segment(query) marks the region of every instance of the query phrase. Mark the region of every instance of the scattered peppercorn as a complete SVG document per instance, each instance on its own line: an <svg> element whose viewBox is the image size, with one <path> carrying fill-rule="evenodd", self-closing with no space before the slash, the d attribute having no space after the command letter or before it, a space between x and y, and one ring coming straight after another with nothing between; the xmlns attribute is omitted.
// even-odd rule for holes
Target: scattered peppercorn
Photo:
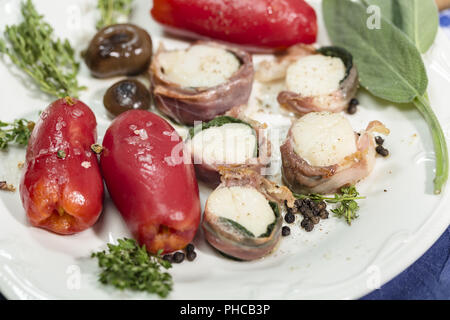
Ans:
<svg viewBox="0 0 450 320"><path fill-rule="evenodd" d="M312 221L306 218L304 218L301 223L301 227L303 228L308 232L312 231L314 227L314 224L311 222Z"/></svg>
<svg viewBox="0 0 450 320"><path fill-rule="evenodd" d="M382 137L378 136L374 138L376 139L375 140L376 144L380 146L383 145L384 141L384 139Z"/></svg>
<svg viewBox="0 0 450 320"><path fill-rule="evenodd" d="M283 226L282 229L282 236L284 237L289 236L291 231L289 227L287 226Z"/></svg>
<svg viewBox="0 0 450 320"><path fill-rule="evenodd" d="M347 110L347 113L352 115L356 113L357 111L357 106L359 105L359 101L355 98L353 98L349 103Z"/></svg>
<svg viewBox="0 0 450 320"><path fill-rule="evenodd" d="M197 255L195 251L189 251L188 253L187 251L186 257L188 261L193 261L196 257Z"/></svg>
<svg viewBox="0 0 450 320"><path fill-rule="evenodd" d="M163 260L167 261L171 263L173 262L173 255L171 254L167 254L163 256Z"/></svg>
<svg viewBox="0 0 450 320"><path fill-rule="evenodd" d="M185 254L181 252L175 252L173 255L173 263L179 263L183 262L184 258L185 258Z"/></svg>
<svg viewBox="0 0 450 320"><path fill-rule="evenodd" d="M295 215L291 212L287 212L285 215L284 220L285 218L286 223L291 224L295 222Z"/></svg>
<svg viewBox="0 0 450 320"><path fill-rule="evenodd" d="M299 213L304 217L300 225L308 232L313 230L314 226L320 222L320 219L326 219L330 216L327 210L326 211L327 204L323 201L312 200L308 198L300 199L296 200L295 204Z"/></svg>
<svg viewBox="0 0 450 320"><path fill-rule="evenodd" d="M380 145L379 144L376 148L376 152L381 155L381 156L386 157L389 155L389 151L387 149Z"/></svg>
<svg viewBox="0 0 450 320"><path fill-rule="evenodd" d="M191 243L187 245L185 249L187 253L192 252L194 252L195 248L195 246Z"/></svg>

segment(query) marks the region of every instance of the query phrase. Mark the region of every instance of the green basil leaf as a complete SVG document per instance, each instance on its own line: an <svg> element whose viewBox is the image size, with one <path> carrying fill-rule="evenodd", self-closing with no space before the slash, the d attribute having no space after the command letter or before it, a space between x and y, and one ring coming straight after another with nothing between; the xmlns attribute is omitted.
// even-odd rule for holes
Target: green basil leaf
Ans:
<svg viewBox="0 0 450 320"><path fill-rule="evenodd" d="M374 95L384 99L399 103L407 103L413 101L415 97L422 96L426 91L428 80L425 68L420 53L414 45L405 35L389 21L381 17L380 29L372 29L367 25L370 15L363 4L347 0L323 0L323 14L328 33L334 45L343 47L351 53L358 68L361 84Z"/></svg>
<svg viewBox="0 0 450 320"><path fill-rule="evenodd" d="M247 237L254 238L255 236L254 234L242 225L235 221L231 219L223 217L219 217L220 221L223 223L227 224L243 235Z"/></svg>
<svg viewBox="0 0 450 320"><path fill-rule="evenodd" d="M407 35L414 43L421 53L425 53L432 45L436 37L439 25L439 16L437 7L434 0L362 0L368 5L376 5L381 9L381 13L384 18L390 21Z"/></svg>

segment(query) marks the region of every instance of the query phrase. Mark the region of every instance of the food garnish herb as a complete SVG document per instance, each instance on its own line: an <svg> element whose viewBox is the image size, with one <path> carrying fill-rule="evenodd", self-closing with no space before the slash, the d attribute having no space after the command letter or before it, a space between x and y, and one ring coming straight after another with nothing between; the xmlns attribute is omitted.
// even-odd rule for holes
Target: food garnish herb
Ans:
<svg viewBox="0 0 450 320"><path fill-rule="evenodd" d="M355 186L350 186L348 187L343 187L340 189L340 193L336 193L333 197L328 197L323 195L317 194L302 195L298 194L294 194L295 197L299 199L310 199L314 201L325 201L331 204L338 204L335 208L330 210L339 218L345 218L346 222L351 226L352 221L358 217L359 206L356 200L365 199L365 196L360 196Z"/></svg>
<svg viewBox="0 0 450 320"><path fill-rule="evenodd" d="M34 127L35 123L31 121L24 119L18 119L11 123L9 123L0 121L0 150L5 150L11 142L22 146L26 146L28 144L28 140Z"/></svg>
<svg viewBox="0 0 450 320"><path fill-rule="evenodd" d="M66 157L66 152L63 150L58 150L57 153L57 157L61 159L65 159Z"/></svg>
<svg viewBox="0 0 450 320"><path fill-rule="evenodd" d="M132 4L133 0L98 0L97 7L100 11L101 17L96 26L98 30L99 29L119 22L121 18L125 20L130 16L132 9Z"/></svg>
<svg viewBox="0 0 450 320"><path fill-rule="evenodd" d="M58 39L54 40L53 32L53 28L43 20L43 16L38 14L31 0L28 0L22 3L21 9L23 20L19 25L7 26L5 30L5 39L0 39L0 53L6 54L15 65L27 73L37 84L42 91L56 97L72 96L77 97L80 90L86 89L85 87L79 86L76 77L79 70L79 63L76 62L74 56L74 50L67 39L63 40Z"/></svg>
<svg viewBox="0 0 450 320"><path fill-rule="evenodd" d="M449 163L447 146L445 137L439 122L432 108L426 92L428 85L428 79L422 58L420 53L426 51L435 40L437 25L437 9L432 0L394 0L388 1L364 0L357 2L349 0L323 0L323 13L328 33L334 45L341 46L350 51L358 67L361 85L375 96L396 103L412 103L420 112L430 127L435 149L436 161L436 170L434 182L434 193L440 194L448 178ZM372 17L379 21L379 24L370 25L371 15L368 10L368 4L380 4L381 15Z"/></svg>
<svg viewBox="0 0 450 320"><path fill-rule="evenodd" d="M144 244L141 248L134 239L125 239L118 239L118 245L108 244L108 252L103 251L92 254L92 258L97 258L99 266L102 270L100 274L99 281L104 284L112 285L121 290L126 289L155 293L162 297L167 297L173 286L173 281L170 274L161 270L161 267L165 269L171 268L171 263L161 258L162 249L157 255L149 255Z"/></svg>

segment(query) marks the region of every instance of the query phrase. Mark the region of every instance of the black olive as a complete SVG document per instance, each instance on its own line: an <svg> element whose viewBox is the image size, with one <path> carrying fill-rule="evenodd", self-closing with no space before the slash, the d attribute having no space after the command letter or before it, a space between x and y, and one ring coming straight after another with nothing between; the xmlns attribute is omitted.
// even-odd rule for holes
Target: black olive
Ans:
<svg viewBox="0 0 450 320"><path fill-rule="evenodd" d="M134 109L149 109L151 101L150 92L143 84L136 80L126 79L116 83L107 90L104 96L103 102L106 109L112 114L116 116L126 111Z"/></svg>
<svg viewBox="0 0 450 320"><path fill-rule="evenodd" d="M104 28L99 31L91 41L85 54L85 61L93 76L100 78L105 78L123 75L135 75L146 71L150 63L152 55L152 41L150 35L143 29L131 24L115 24Z"/></svg>

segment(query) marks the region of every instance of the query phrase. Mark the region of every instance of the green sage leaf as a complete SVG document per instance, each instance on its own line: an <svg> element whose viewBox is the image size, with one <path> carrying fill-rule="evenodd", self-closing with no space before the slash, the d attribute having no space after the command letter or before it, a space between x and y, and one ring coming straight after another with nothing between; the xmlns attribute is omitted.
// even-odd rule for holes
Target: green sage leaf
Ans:
<svg viewBox="0 0 450 320"><path fill-rule="evenodd" d="M375 5L380 8L382 17L390 21L407 35L414 43L421 53L426 53L433 43L436 37L439 25L438 10L434 0L362 0L368 5Z"/></svg>
<svg viewBox="0 0 450 320"><path fill-rule="evenodd" d="M414 45L404 34L389 21L381 17L380 22L380 28L369 28L368 20L370 16L363 4L347 0L323 0L323 12L326 26L333 44L343 47L352 54L359 71L361 84L374 95L393 102L402 103L408 103L418 96L423 96L427 89L428 81L425 68L420 53Z"/></svg>

